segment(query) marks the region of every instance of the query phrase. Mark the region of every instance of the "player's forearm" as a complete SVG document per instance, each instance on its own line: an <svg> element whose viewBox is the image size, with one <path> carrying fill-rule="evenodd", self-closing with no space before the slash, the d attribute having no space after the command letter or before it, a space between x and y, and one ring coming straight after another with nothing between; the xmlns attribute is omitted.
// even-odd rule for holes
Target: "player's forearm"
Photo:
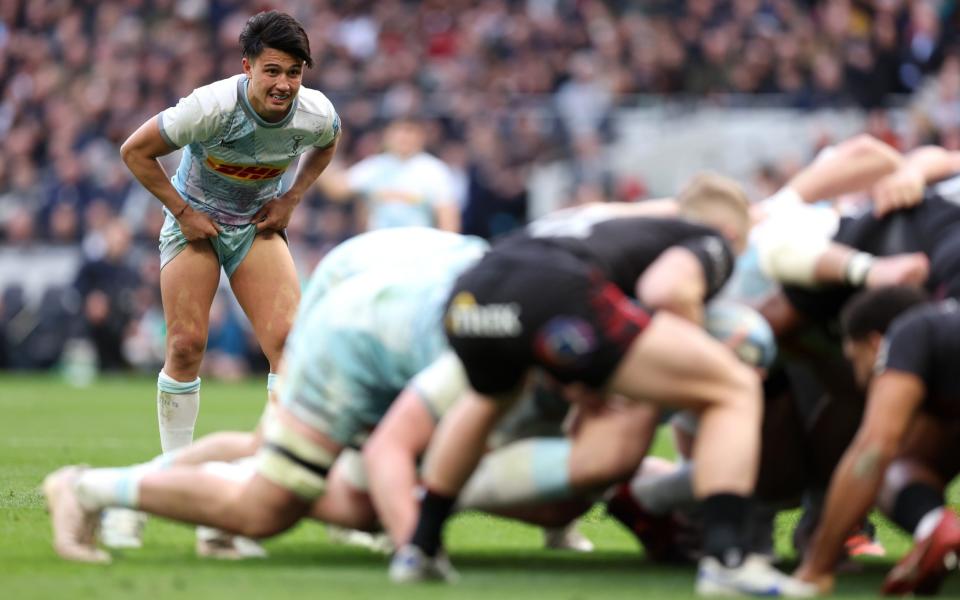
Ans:
<svg viewBox="0 0 960 600"><path fill-rule="evenodd" d="M831 482L824 513L804 560L804 566L812 573L820 574L832 572L842 555L844 541L849 534L867 514L873 505L887 468L892 458L892 452L872 440L858 438L844 456Z"/></svg>
<svg viewBox="0 0 960 600"><path fill-rule="evenodd" d="M868 254L824 238L816 232L797 231L781 236L768 236L758 244L758 253L761 267L765 274L780 283L808 287L841 284L855 286L863 286L874 258Z"/></svg>
<svg viewBox="0 0 960 600"><path fill-rule="evenodd" d="M330 163L336 151L337 144L335 140L330 146L322 149L313 149L305 153L301 159L293 182L287 193L298 199L303 197L306 192L317 180L320 175Z"/></svg>
<svg viewBox="0 0 960 600"><path fill-rule="evenodd" d="M168 154L174 149L160 131L159 116L155 116L144 123L123 143L120 149L120 157L137 180L156 197L178 218L187 205L180 195L171 184L168 177L157 158Z"/></svg>
<svg viewBox="0 0 960 600"><path fill-rule="evenodd" d="M838 243L829 243L815 263L813 277L815 284L844 284L854 286L862 286L866 280L866 276L874 258L871 255Z"/></svg>
<svg viewBox="0 0 960 600"><path fill-rule="evenodd" d="M897 151L888 145L868 135L861 135L838 145L832 153L813 162L789 181L788 186L799 194L805 202L813 202L867 189L881 178L897 170L903 163L903 158Z"/></svg>
<svg viewBox="0 0 960 600"><path fill-rule="evenodd" d="M415 493L417 483L416 456L404 447L379 444L373 448L364 448L364 461L372 501L384 528L393 542L399 546L409 540L416 524L418 506Z"/></svg>
<svg viewBox="0 0 960 600"><path fill-rule="evenodd" d="M947 177L960 171L960 152L950 151L938 146L924 146L911 152L905 157L904 166L915 169L923 176L925 182L929 183Z"/></svg>
<svg viewBox="0 0 960 600"><path fill-rule="evenodd" d="M135 178L173 214L179 216L187 204L170 182L169 178L156 158L133 152L121 152L122 159Z"/></svg>

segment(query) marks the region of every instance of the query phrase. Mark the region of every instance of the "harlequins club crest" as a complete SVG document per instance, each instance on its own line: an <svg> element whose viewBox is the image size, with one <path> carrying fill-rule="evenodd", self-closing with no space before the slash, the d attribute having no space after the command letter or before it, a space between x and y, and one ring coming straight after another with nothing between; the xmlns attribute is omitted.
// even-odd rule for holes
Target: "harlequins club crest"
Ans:
<svg viewBox="0 0 960 600"><path fill-rule="evenodd" d="M304 138L304 135L296 135L292 137L293 141L293 147L289 154L290 157L296 156Z"/></svg>

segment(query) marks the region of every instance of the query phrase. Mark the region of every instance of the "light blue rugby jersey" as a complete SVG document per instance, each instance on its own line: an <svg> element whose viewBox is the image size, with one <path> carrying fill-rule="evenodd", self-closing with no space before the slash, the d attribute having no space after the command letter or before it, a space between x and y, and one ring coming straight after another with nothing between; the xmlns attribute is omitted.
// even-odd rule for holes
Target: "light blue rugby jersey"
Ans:
<svg viewBox="0 0 960 600"><path fill-rule="evenodd" d="M170 146L184 149L179 167L170 182L192 207L208 214L218 222L230 225L244 225L266 203L280 194L282 176L296 157L314 147L325 148L333 142L340 128L340 120L331 102L320 91L301 87L286 117L277 123L266 122L252 108L247 97L248 78L242 74L198 88L159 115L160 132Z"/></svg>
<svg viewBox="0 0 960 600"><path fill-rule="evenodd" d="M442 326L443 311L451 288L457 276L481 258L481 252L461 252L455 258L424 268L412 264L390 269L376 269L357 274L339 283L297 318L285 347L286 381L281 388L280 401L299 417L323 430L324 415L335 415L347 410L368 427L376 424L405 385L449 348Z"/></svg>
<svg viewBox="0 0 960 600"><path fill-rule="evenodd" d="M350 238L333 249L322 259L315 269L302 296L297 315L307 312L332 288L355 275L373 270L384 270L391 271L408 267L420 269L441 268L478 258L489 249L489 244L481 238L448 232L426 227L400 227L369 232Z"/></svg>
<svg viewBox="0 0 960 600"><path fill-rule="evenodd" d="M408 226L436 226L435 210L438 205L455 203L455 188L450 168L439 159L425 152L421 152L406 159L387 153L367 157L351 167L346 173L349 187L363 196L369 206L368 225L370 229L377 229Z"/></svg>

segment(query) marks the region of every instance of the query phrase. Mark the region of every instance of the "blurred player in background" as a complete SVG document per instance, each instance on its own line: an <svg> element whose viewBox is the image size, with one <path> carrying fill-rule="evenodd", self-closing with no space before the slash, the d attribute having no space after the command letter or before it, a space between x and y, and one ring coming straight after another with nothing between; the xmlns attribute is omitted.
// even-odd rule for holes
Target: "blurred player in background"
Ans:
<svg viewBox="0 0 960 600"><path fill-rule="evenodd" d="M190 444L199 409L200 367L207 338L209 313L223 268L270 364L267 388L272 388L284 344L299 301L299 280L283 232L302 197L334 156L339 133L339 117L323 93L300 86L303 69L312 65L309 40L302 26L287 14L272 11L259 13L248 20L240 36L243 73L200 88L143 124L121 147L121 156L132 173L165 207L166 220L160 236L161 270L160 285L167 331L165 364L158 377L158 415L162 448L164 453ZM178 171L169 179L157 158L184 147ZM303 154L290 189L282 189L281 178L291 163Z"/></svg>
<svg viewBox="0 0 960 600"><path fill-rule="evenodd" d="M460 207L457 201L450 168L439 159L424 151L426 131L422 122L409 116L389 123L383 133L383 152L362 160L345 171L332 169L317 181L325 194L335 200L343 200L356 195L363 201L358 207L364 216L360 220L367 230L408 226L428 226L455 232L460 231Z"/></svg>

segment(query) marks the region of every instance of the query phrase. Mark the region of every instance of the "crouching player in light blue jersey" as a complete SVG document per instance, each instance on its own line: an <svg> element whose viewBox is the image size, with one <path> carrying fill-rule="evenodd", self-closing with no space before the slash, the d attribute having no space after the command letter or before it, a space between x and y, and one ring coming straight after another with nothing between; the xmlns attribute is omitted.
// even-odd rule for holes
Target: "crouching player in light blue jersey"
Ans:
<svg viewBox="0 0 960 600"><path fill-rule="evenodd" d="M301 87L302 70L312 65L309 42L303 27L289 15L270 10L250 17L240 36L243 73L199 88L142 125L122 146L121 155L131 172L165 207L166 218L160 237L162 299L167 331L165 362L158 378L158 418L163 452L190 445L199 407L199 372L207 339L209 312L223 268L272 368L266 387L270 388L299 299L299 281L283 232L299 200L333 158L339 134L339 119L330 101L319 91ZM180 166L169 180L157 158L183 147ZM290 164L302 155L290 189L282 190L281 177ZM119 544L140 545L136 535L127 535Z"/></svg>
<svg viewBox="0 0 960 600"><path fill-rule="evenodd" d="M109 555L96 548L93 532L99 512L108 507L128 507L180 521L210 526L241 535L261 538L283 531L298 521L327 490L327 473L344 447L358 447L410 379L438 358L448 347L440 325L444 302L455 277L484 254L487 245L479 240L459 237L460 247L444 246L443 254L424 252L422 258L404 263L389 258L389 248L385 248L386 263L351 276L338 260L315 275L326 282L307 289L326 288L324 293L310 294L311 301L298 316L285 351L285 373L276 404L264 417L262 437L255 456L256 474L242 482L209 465L185 465L174 456L124 468L92 469L64 468L49 477L45 485L54 526L54 547L63 558L91 562L108 561ZM330 269L344 276L330 278Z"/></svg>
<svg viewBox="0 0 960 600"><path fill-rule="evenodd" d="M398 227L362 234L349 239L332 249L323 259L313 274L301 300L298 315L308 311L333 288L355 275L377 269L388 271L398 268L412 267L427 268L444 268L451 262L456 263L462 260L461 254L487 249L487 243L480 238L424 227Z"/></svg>

